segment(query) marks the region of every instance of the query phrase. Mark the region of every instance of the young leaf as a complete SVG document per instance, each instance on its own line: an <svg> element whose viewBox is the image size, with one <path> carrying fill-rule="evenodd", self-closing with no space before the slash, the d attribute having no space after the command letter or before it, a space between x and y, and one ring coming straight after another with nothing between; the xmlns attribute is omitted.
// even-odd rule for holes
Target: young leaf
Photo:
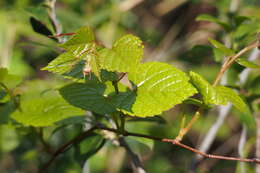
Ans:
<svg viewBox="0 0 260 173"><path fill-rule="evenodd" d="M225 105L229 102L230 102L240 111L246 114L248 114L250 113L249 109L242 99L239 96L236 92L229 88L222 86L215 86L215 87L209 84L204 78L197 74L193 72L190 72L190 74L192 82L196 87L202 96L205 104Z"/></svg>
<svg viewBox="0 0 260 173"><path fill-rule="evenodd" d="M49 63L46 67L42 68L42 70L47 70L47 71L66 76L70 78L80 79L84 79L84 75L88 75L92 72L94 73L99 80L101 80L101 71L98 58L95 53L95 45L93 44L84 44L86 45L77 46L77 48L73 52L71 51L66 52L60 55L55 59ZM88 69L85 68L88 67Z"/></svg>
<svg viewBox="0 0 260 173"><path fill-rule="evenodd" d="M250 113L250 111L248 107L245 103L234 90L231 89L223 86L216 86L215 88L217 93L219 96L220 97L226 100L226 102L231 102L234 106L236 108L241 112L246 114L249 115Z"/></svg>
<svg viewBox="0 0 260 173"><path fill-rule="evenodd" d="M107 86L105 84L97 83L93 83L89 82L84 84L78 83L73 83L65 86L60 89L60 93L67 102L74 106L100 114L105 114L115 112L116 110L112 104L111 105L111 101L105 92Z"/></svg>
<svg viewBox="0 0 260 173"><path fill-rule="evenodd" d="M260 66L254 63L244 59L238 58L236 61L237 63L245 67L252 68L260 68Z"/></svg>
<svg viewBox="0 0 260 173"><path fill-rule="evenodd" d="M69 117L78 116L84 115L84 111L78 108L76 108L70 105L60 96L58 94L56 91L54 92L49 91L41 96L40 92L38 97L28 98L21 97L21 107L22 111L17 110L13 113L11 117L18 122L19 122L25 125L39 127L49 126L54 124L56 122L65 119Z"/></svg>
<svg viewBox="0 0 260 173"><path fill-rule="evenodd" d="M95 38L93 31L89 28L91 27L83 26L85 27L82 27L78 30L75 32L75 36L74 34L73 37L63 44L61 44L59 45L67 50L71 48L71 46L78 46L83 44L87 44L92 42L96 39Z"/></svg>
<svg viewBox="0 0 260 173"><path fill-rule="evenodd" d="M69 71L71 71L71 69L75 67L76 64L80 62L81 59L80 58L78 59L73 55L74 54L70 52L66 52L60 55L55 59L49 63L46 67L42 68L42 70L47 70L47 71L62 75Z"/></svg>
<svg viewBox="0 0 260 173"><path fill-rule="evenodd" d="M95 54L91 54L88 60L87 60L91 69L91 71L95 74L97 78L101 81L101 70L99 57ZM83 71L84 73L84 68Z"/></svg>
<svg viewBox="0 0 260 173"><path fill-rule="evenodd" d="M126 72L130 72L135 70L143 56L143 47L142 42L138 37L131 35L126 35L121 38L115 42L112 49L103 49L99 52L98 53L100 57L101 63L102 68L107 70L109 71Z"/></svg>
<svg viewBox="0 0 260 173"><path fill-rule="evenodd" d="M209 38L210 43L215 47L222 52L227 56L233 55L234 53L234 51L228 48L221 43L213 39Z"/></svg>
<svg viewBox="0 0 260 173"><path fill-rule="evenodd" d="M212 85L208 82L202 77L196 73L191 71L190 74L191 80L194 85L202 96L203 97L203 101L206 105L211 104L217 104L217 105L221 104L225 104L227 103L222 101L224 100L219 100L217 96L217 94L215 90Z"/></svg>
<svg viewBox="0 0 260 173"><path fill-rule="evenodd" d="M197 92L195 88L189 83L189 77L183 72L179 70L168 64L157 62L151 62L142 64L137 68L135 72L129 73L129 79L136 85L137 89L137 93L130 92L120 95L115 99L118 107L127 114L140 117L154 116L160 114L164 111L169 109L175 105L180 103L187 98L191 96Z"/></svg>

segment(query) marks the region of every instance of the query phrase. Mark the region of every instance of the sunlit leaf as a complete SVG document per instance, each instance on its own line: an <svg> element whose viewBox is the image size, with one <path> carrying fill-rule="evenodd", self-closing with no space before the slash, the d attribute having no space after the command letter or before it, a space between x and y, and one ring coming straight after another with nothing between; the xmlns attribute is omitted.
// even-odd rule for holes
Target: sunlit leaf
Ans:
<svg viewBox="0 0 260 173"><path fill-rule="evenodd" d="M96 45L94 42L94 35L92 31L89 27L81 27L75 34L72 38L63 44L59 45L62 47L66 49L67 51L59 56L51 62L44 68L41 70L47 70L54 73L60 74L76 79L81 79L85 77L86 76L91 76L92 71L100 81L101 79L101 70L99 56L97 56L97 52Z"/></svg>
<svg viewBox="0 0 260 173"><path fill-rule="evenodd" d="M223 86L216 86L215 88L218 95L218 97L220 97L224 99L225 99L226 102L231 102L234 106L236 108L241 112L242 112L246 114L250 114L250 111L248 107L245 103L234 90L231 89Z"/></svg>
<svg viewBox="0 0 260 173"><path fill-rule="evenodd" d="M108 71L127 72L134 71L140 62L143 56L143 46L141 41L139 38L132 35L126 35L121 38L115 42L112 49L108 49L106 48L102 50L99 52L101 63L102 68L108 70Z"/></svg>
<svg viewBox="0 0 260 173"><path fill-rule="evenodd" d="M78 46L78 49L73 52L69 51L64 53L60 55L55 59L49 63L46 67L42 68L42 70L47 70L47 71L66 76L67 77L77 79L84 79L84 74L85 74L90 76L91 72L93 72L100 81L101 79L101 71L98 58L95 53L92 52L96 50L93 48L93 44L87 44L83 47L84 46ZM89 52L84 52L85 49L91 49L91 51ZM90 68L89 69L88 73L86 74L86 67Z"/></svg>
<svg viewBox="0 0 260 173"><path fill-rule="evenodd" d="M60 44L60 46L68 50L71 50L71 46L79 46L79 45L91 43L93 40L94 42L95 37L93 32L90 28L90 27L89 27L86 26L82 27L74 33L76 34L72 36L72 38L67 41L63 44Z"/></svg>
<svg viewBox="0 0 260 173"><path fill-rule="evenodd" d="M89 65L91 69L91 72L93 72L101 82L101 69L99 57L95 54L92 54L89 58Z"/></svg>
<svg viewBox="0 0 260 173"><path fill-rule="evenodd" d="M222 101L224 100L219 100L217 96L217 94L215 90L212 85L201 76L194 72L190 72L190 74L191 80L194 85L202 96L203 98L203 102L206 104L225 104L227 103Z"/></svg>
<svg viewBox="0 0 260 173"><path fill-rule="evenodd" d="M196 87L201 95L202 95L204 103L206 104L225 105L229 102L233 104L238 110L246 114L249 114L250 112L248 107L245 103L234 90L231 89L223 86L213 86L208 83L204 78L197 74L193 72L190 72L190 74L192 82Z"/></svg>
<svg viewBox="0 0 260 173"><path fill-rule="evenodd" d="M47 70L47 71L62 75L69 71L78 63L83 59L78 58L80 59L75 58L75 56L70 52L66 52L60 55L55 59L49 63L47 67L42 68L42 70Z"/></svg>
<svg viewBox="0 0 260 173"><path fill-rule="evenodd" d="M183 72L179 70L168 64L156 62L151 62L147 63L141 64L135 72L129 74L129 79L135 84L137 88L137 92L130 92L120 93L118 97L115 98L118 108L128 114L131 115L140 117L153 116L160 114L165 111L180 103L187 98L191 96L197 92L195 88L189 83L189 77Z"/></svg>

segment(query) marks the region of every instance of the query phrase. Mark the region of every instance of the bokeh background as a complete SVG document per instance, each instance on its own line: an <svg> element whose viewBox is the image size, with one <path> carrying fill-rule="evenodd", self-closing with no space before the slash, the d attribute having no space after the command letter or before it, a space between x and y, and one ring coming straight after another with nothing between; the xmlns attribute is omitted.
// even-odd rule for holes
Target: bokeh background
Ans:
<svg viewBox="0 0 260 173"><path fill-rule="evenodd" d="M238 48L245 46L248 40L236 40L231 43L227 40L230 33L225 32L222 27L214 23L195 20L198 15L206 13L216 17L224 21L228 21L234 7L237 15L251 16L257 20L260 20L260 0L123 0L57 0L56 7L57 18L62 27L62 33L68 33L73 32L81 26L88 25L92 27L99 41L109 48L116 39L128 33L135 34L143 40L145 47L144 61L160 61L169 63L187 72L191 70L197 72L212 82L221 66L221 62L216 62L212 46L208 42L209 37ZM19 76L26 81L41 79L50 81L55 80L54 85L65 82L40 69L45 66L59 54L56 42L44 36L34 32L28 19L32 16L40 20L48 26L50 26L46 9L43 5L44 0L0 0L0 67L7 67L12 74ZM43 150L43 145L40 141L37 131L31 127L13 128L9 123L0 123L0 173L35 173L47 155ZM127 138L129 144L140 156L148 173L186 173L190 168L194 153L172 145L143 139ZM209 152L222 155L238 156L238 144L243 124L248 125L248 134L245 146L245 157L254 157L256 136L256 125L253 117L244 117L233 109L221 127ZM165 119L154 122L128 122L127 127L130 131L146 133L157 136L173 138L178 134L182 115L186 114L189 120L195 107L185 106L177 106L161 115ZM98 153L90 158L84 172L97 173L125 173L132 172L128 156L123 148L115 147L112 142L106 144ZM217 111L213 109L205 113L194 126L184 139L183 143L196 147L217 118ZM239 162L204 159L196 169L198 173L212 173L241 172ZM72 173L80 173L81 169L77 161L73 156L73 149L58 158L51 168L49 172ZM65 127L47 140L54 148L76 135L79 131L79 127L75 125ZM235 64L229 72L228 85L235 85L239 74L245 68ZM246 172L251 173L255 172L255 164L245 164ZM55 127L49 127L44 129L45 136L52 132ZM260 74L259 70L252 70L252 79ZM256 26L248 24L247 32L253 31ZM253 86L259 91L259 83ZM2 111L7 111L0 107L0 120ZM31 89L37 88L37 81Z"/></svg>

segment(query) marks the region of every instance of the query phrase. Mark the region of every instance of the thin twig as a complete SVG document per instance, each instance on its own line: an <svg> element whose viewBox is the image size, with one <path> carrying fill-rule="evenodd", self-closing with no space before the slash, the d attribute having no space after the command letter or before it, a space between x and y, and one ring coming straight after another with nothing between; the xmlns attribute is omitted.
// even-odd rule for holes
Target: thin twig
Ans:
<svg viewBox="0 0 260 173"><path fill-rule="evenodd" d="M95 126L86 131L80 134L74 138L57 149L52 155L52 156L49 161L45 163L41 169L40 168L39 173L44 173L57 157L61 154L66 151L72 146L80 142L87 137L91 135L93 131L97 129L97 127Z"/></svg>
<svg viewBox="0 0 260 173"><path fill-rule="evenodd" d="M58 35L62 33L62 27L59 22L56 15L55 4L56 6L56 0L46 0L45 3L46 8L47 6L47 10L49 17L50 20L56 35ZM62 38L58 37L58 42L61 43L64 41Z"/></svg>
<svg viewBox="0 0 260 173"><path fill-rule="evenodd" d="M60 37L67 36L75 35L75 33L62 33L60 34L54 35L50 35L47 37L54 38L52 37L56 38Z"/></svg>
<svg viewBox="0 0 260 173"><path fill-rule="evenodd" d="M219 106L219 114L217 119L215 122L208 131L203 140L200 144L199 146L199 150L203 152L207 152L212 144L214 140L219 129L222 125L232 107L231 103L226 106ZM239 76L239 80L238 84L241 85L243 85L246 81L249 75L249 73L251 70L252 69L246 68L241 72ZM260 56L260 51L256 48L255 48L250 55L248 59L249 61L253 61L258 58L259 54ZM200 155L196 155L196 157L193 162L193 165L196 165L202 158L202 156ZM258 157L257 154L256 157Z"/></svg>
<svg viewBox="0 0 260 173"><path fill-rule="evenodd" d="M74 138L57 149L53 154L50 160L46 163L44 165L39 171L39 173L41 173L45 172L48 168L59 155L68 150L72 146L80 142L93 133L93 131L97 130L98 129L110 131L115 133L119 135L128 136L132 136L145 138L161 142L167 142L185 149L208 158L214 159L227 160L244 162L260 164L260 160L258 159L250 159L234 157L230 157L217 155L208 154L186 145L174 139L163 138L136 133L125 131L122 132L116 129L105 127L104 125L100 124L96 126L95 126L84 132L80 134Z"/></svg>
<svg viewBox="0 0 260 173"><path fill-rule="evenodd" d="M244 48L236 54L232 56L227 58L227 59L222 66L214 82L213 81L213 86L216 86L219 82L220 80L223 76L225 72L235 61L237 59L245 53L254 48L258 47L260 44L259 45L258 41L256 41L252 43L251 44ZM199 112L201 112L202 108L199 108L194 115L192 120L189 122L188 126L180 130L180 132L177 137L176 140L181 141L181 140L186 133L190 130L193 124L197 121L198 117L198 116L195 115Z"/></svg>
<svg viewBox="0 0 260 173"><path fill-rule="evenodd" d="M193 152L197 154L201 155L207 158L225 160L237 161L244 162L260 164L260 160L258 159L249 159L243 158L231 157L216 155L208 154L200 151L196 149L186 145L174 139L161 138L159 137L152 136L136 133L129 132L125 131L123 135L122 133L121 135L126 136L133 136L145 138L150 139L161 142L166 142L171 143L178 146ZM116 133L120 133L118 130L101 126L98 128L105 130L111 131Z"/></svg>
<svg viewBox="0 0 260 173"><path fill-rule="evenodd" d="M202 109L199 109L194 115L190 121L189 122L187 126L186 127L182 127L180 130L178 136L174 139L178 141L179 141L183 140L182 139L186 134L192 127L193 124L197 121L199 117L202 112Z"/></svg>
<svg viewBox="0 0 260 173"><path fill-rule="evenodd" d="M224 74L225 72L234 62L236 60L245 53L254 48L258 47L260 44L256 41L244 48L236 54L228 58L227 59L222 66L222 67L218 74L217 75L217 76L213 84L213 86L216 86L217 85Z"/></svg>

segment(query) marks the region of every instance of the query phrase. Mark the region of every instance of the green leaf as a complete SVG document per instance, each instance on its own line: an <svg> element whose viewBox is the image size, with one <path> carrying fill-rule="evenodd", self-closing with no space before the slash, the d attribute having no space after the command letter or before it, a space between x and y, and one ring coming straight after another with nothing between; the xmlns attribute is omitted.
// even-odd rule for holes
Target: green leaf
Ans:
<svg viewBox="0 0 260 173"><path fill-rule="evenodd" d="M250 114L249 108L239 96L236 92L229 88L222 86L213 86L208 83L204 78L197 74L193 72L190 72L191 80L192 82L196 87L201 95L202 95L204 103L208 105L212 104L219 105L225 105L229 102L230 102L240 111L246 114Z"/></svg>
<svg viewBox="0 0 260 173"><path fill-rule="evenodd" d="M211 44L222 52L227 56L230 56L234 54L234 51L228 48L221 43L213 39L209 38L208 40L209 40Z"/></svg>
<svg viewBox="0 0 260 173"><path fill-rule="evenodd" d="M191 96L197 92L195 88L189 83L189 77L183 72L179 70L168 64L157 62L148 62L140 65L135 72L129 74L129 79L135 84L137 88L137 92L129 91L124 93L120 93L114 97L116 105L120 110L130 115L141 117L152 116L160 114L165 111L180 103L187 98Z"/></svg>
<svg viewBox="0 0 260 173"><path fill-rule="evenodd" d="M101 70L99 57L97 54L96 44L92 43L83 44L79 44L73 45L66 47L68 51L60 55L55 59L48 64L49 65L45 67L41 70L47 70L54 73L66 76L70 78L79 79L83 79L87 74L90 78L91 77L91 73L94 73L99 80L101 81Z"/></svg>
<svg viewBox="0 0 260 173"><path fill-rule="evenodd" d="M82 27L78 30L75 32L75 36L74 34L73 37L63 44L60 44L60 47L62 47L66 49L67 50L71 50L71 46L78 46L84 44L90 43L94 41L95 39L94 33L93 32L90 28L90 27L89 27L86 26Z"/></svg>
<svg viewBox="0 0 260 173"><path fill-rule="evenodd" d="M38 127L48 126L52 125L56 122L65 119L69 117L78 116L84 115L84 111L78 108L76 108L70 105L55 91L49 91L43 94L38 93L38 97L28 98L22 96L21 99L21 107L22 111L17 110L12 114L12 118L21 123L25 125L28 125Z"/></svg>
<svg viewBox="0 0 260 173"><path fill-rule="evenodd" d="M49 63L46 67L42 68L42 70L47 70L47 71L62 75L69 71L70 71L83 59L78 59L73 55L74 54L70 52L66 52L60 55L55 59Z"/></svg>
<svg viewBox="0 0 260 173"><path fill-rule="evenodd" d="M225 99L226 102L231 102L234 106L236 108L241 112L247 114L247 115L250 114L250 111L248 107L245 103L234 90L231 89L223 86L216 86L215 88L217 93L221 98Z"/></svg>
<svg viewBox="0 0 260 173"><path fill-rule="evenodd" d="M142 42L138 37L131 35L126 35L121 38L115 42L112 49L106 49L108 48L103 49L100 51L98 53L100 57L101 63L102 68L107 70L109 71L126 72L130 72L135 70L143 56L143 47Z"/></svg>
<svg viewBox="0 0 260 173"><path fill-rule="evenodd" d="M115 112L116 110L112 104L111 105L111 101L106 92L106 90L113 90L109 88L105 85L106 84L89 82L84 84L78 83L73 83L65 86L60 89L60 93L67 102L74 106L90 111L92 111L99 114L105 114Z"/></svg>
<svg viewBox="0 0 260 173"><path fill-rule="evenodd" d="M260 66L250 61L244 59L238 58L236 61L237 63L245 67L252 68L260 68Z"/></svg>
<svg viewBox="0 0 260 173"><path fill-rule="evenodd" d="M190 74L191 80L194 85L202 96L203 97L203 101L206 105L211 104L218 104L216 105L223 104L228 104L225 102L222 101L224 100L219 100L217 96L217 94L215 90L212 85L208 82L202 77L196 73L191 71Z"/></svg>
<svg viewBox="0 0 260 173"><path fill-rule="evenodd" d="M68 78L81 80L85 78L90 78L94 77L90 74L93 73L100 81L102 77L102 72L100 68L98 57L94 54L90 53L85 53L81 55L77 56L71 52L65 52L49 63L46 67L42 68L42 70L46 70L57 74L62 75ZM84 74L88 75L88 77L85 77ZM87 74L86 70L90 70Z"/></svg>
<svg viewBox="0 0 260 173"><path fill-rule="evenodd" d="M99 58L96 54L92 54L90 57L89 61L89 65L91 70L96 76L101 82L101 76L100 72L101 74L101 69L100 65Z"/></svg>
<svg viewBox="0 0 260 173"><path fill-rule="evenodd" d="M198 16L197 16L196 20L199 21L206 21L215 23L223 27L226 31L230 31L231 30L231 26L229 24L222 21L217 18L207 14L203 14Z"/></svg>

